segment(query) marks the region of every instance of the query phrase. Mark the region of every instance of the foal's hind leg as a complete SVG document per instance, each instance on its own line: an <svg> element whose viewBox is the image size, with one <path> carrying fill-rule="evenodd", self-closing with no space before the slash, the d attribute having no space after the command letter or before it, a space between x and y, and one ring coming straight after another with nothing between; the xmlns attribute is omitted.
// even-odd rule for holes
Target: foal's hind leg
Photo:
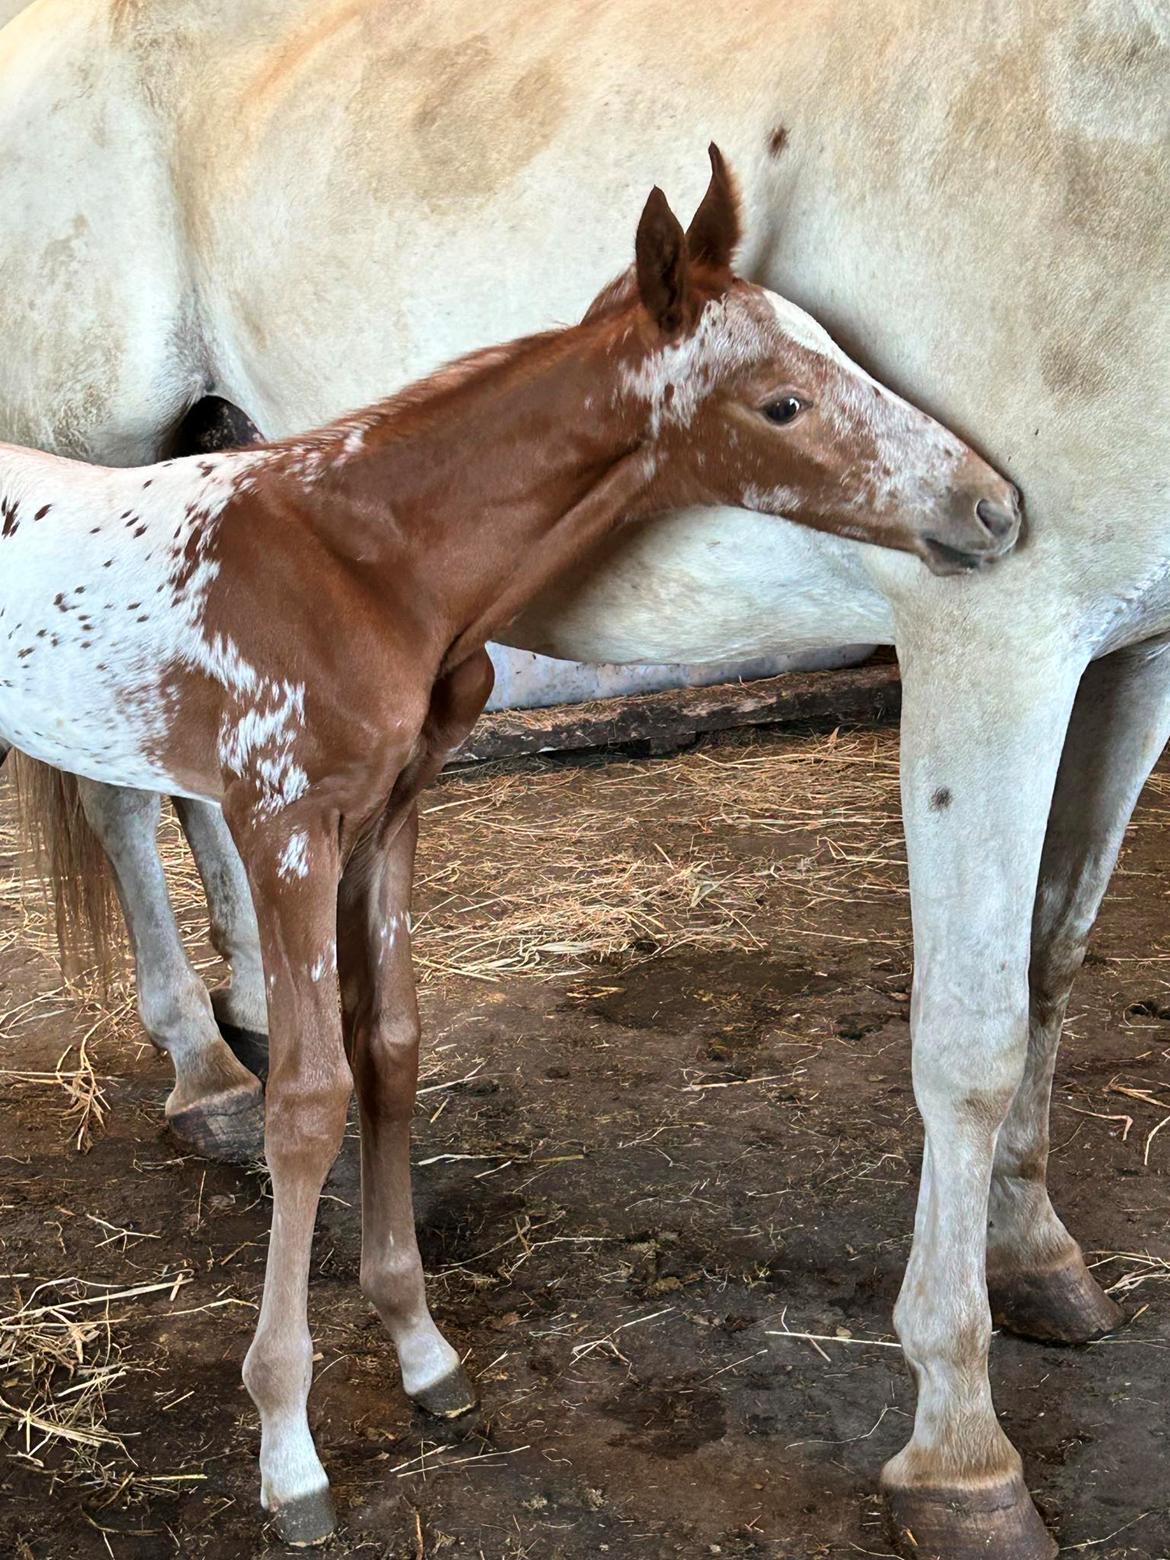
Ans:
<svg viewBox="0 0 1170 1560"><path fill-rule="evenodd" d="M149 1038L171 1058L177 1079L165 1106L169 1127L184 1148L210 1157L233 1160L251 1158L260 1152L263 1139L263 1097L259 1082L232 1053L220 1035L205 985L188 961L177 927L156 845L160 798L150 793L80 781L80 794L86 818L109 857L127 924L135 963L139 1013Z"/></svg>
<svg viewBox="0 0 1170 1560"><path fill-rule="evenodd" d="M1027 1336L1066 1342L1085 1342L1116 1325L1122 1314L1088 1272L1079 1248L1051 1206L1046 1184L1052 1078L1068 998L1136 799L1170 734L1170 645L1164 640L1119 651L1088 667L1082 679L1064 749L1045 843L1032 927L1029 1040L1025 1073L998 1139L989 1204L988 1284L993 1314L998 1323Z"/></svg>
<svg viewBox="0 0 1170 1560"><path fill-rule="evenodd" d="M441 1335L430 1314L415 1232L410 1175L410 1133L416 1093L419 1047L419 1025L410 955L409 906L418 815L413 810L387 848L359 854L343 878L338 903L339 969L350 1059L361 1114L362 1224L361 1288L381 1317L395 1345L406 1393L427 1411L449 1419L474 1407L475 1394L455 1351Z"/></svg>

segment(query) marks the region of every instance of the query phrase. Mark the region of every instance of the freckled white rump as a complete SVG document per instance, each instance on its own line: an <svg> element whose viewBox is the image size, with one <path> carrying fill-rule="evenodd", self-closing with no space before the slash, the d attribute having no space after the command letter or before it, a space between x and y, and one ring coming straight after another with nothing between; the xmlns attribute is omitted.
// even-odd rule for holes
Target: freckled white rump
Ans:
<svg viewBox="0 0 1170 1560"><path fill-rule="evenodd" d="M167 736L169 714L161 682L176 667L202 671L229 692L257 693L254 675L231 649L204 634L203 609L216 566L205 556L224 503L245 486L256 455L225 455L128 470L82 466L47 455L0 445L0 500L6 516L0 535L0 739L49 764L94 778L149 789L182 789L154 757ZM224 727L223 756L227 767L242 761L255 741L272 737L254 714ZM294 717L296 696L291 690L269 724Z"/></svg>

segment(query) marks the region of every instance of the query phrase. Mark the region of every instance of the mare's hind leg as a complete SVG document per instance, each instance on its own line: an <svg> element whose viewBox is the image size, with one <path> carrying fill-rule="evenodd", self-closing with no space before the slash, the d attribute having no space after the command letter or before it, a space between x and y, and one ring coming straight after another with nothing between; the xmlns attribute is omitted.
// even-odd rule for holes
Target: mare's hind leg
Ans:
<svg viewBox="0 0 1170 1560"><path fill-rule="evenodd" d="M175 797L174 804L205 889L208 904L210 942L231 969L230 982L211 991L211 1002L220 1030L237 1057L258 1077L265 1078L268 1066L268 1022L264 976L255 911L245 869L220 808L210 803Z"/></svg>
<svg viewBox="0 0 1170 1560"><path fill-rule="evenodd" d="M153 1043L169 1055L175 1070L175 1084L165 1106L171 1130L184 1148L214 1158L238 1160L257 1156L263 1143L263 1098L260 1084L233 1054L219 1033L206 987L187 959L175 919L157 849L159 798L150 793L80 781L80 795L86 817L110 860L134 955L139 1014Z"/></svg>
<svg viewBox="0 0 1170 1560"><path fill-rule="evenodd" d="M1160 641L1121 650L1089 666L1082 679L1062 756L1045 842L1032 926L1029 1035L1025 1074L999 1135L990 1194L988 1242L988 1288L995 1321L1023 1335L1064 1342L1085 1342L1116 1325L1122 1314L1087 1271L1080 1249L1052 1208L1046 1184L1052 1078L1068 998L1136 799L1170 734L1170 643Z"/></svg>

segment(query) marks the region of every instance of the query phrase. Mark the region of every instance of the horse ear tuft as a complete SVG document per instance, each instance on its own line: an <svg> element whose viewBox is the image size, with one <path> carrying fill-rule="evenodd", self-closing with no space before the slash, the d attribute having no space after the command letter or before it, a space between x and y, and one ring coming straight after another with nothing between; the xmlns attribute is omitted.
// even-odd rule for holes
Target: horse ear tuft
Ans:
<svg viewBox="0 0 1170 1560"><path fill-rule="evenodd" d="M692 321L693 309L687 240L680 223L672 211L662 190L655 185L648 198L638 226L635 249L637 285L642 303L662 331L668 335L675 335Z"/></svg>
<svg viewBox="0 0 1170 1560"><path fill-rule="evenodd" d="M716 144L712 142L708 149L712 172L707 190L694 216L687 234L688 251L692 260L720 271L730 270L733 257L741 236L740 201L734 178Z"/></svg>

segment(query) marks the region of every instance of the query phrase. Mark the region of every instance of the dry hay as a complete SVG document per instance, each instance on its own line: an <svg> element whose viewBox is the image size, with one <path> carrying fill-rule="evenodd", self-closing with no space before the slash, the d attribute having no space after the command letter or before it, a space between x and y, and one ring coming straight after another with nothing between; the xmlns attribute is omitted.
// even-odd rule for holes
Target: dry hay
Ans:
<svg viewBox="0 0 1170 1560"><path fill-rule="evenodd" d="M149 1474L140 1470L124 1438L108 1428L105 1398L133 1369L117 1331L134 1316L134 1302L150 1296L165 1296L171 1303L192 1276L180 1271L150 1282L128 1287L72 1277L41 1282L0 1319L0 1432L8 1454L60 1480L77 1480L101 1494L100 1504L107 1504L137 1490L160 1491L203 1478L201 1473Z"/></svg>
<svg viewBox="0 0 1170 1560"><path fill-rule="evenodd" d="M781 748L701 750L667 761L567 767L546 762L518 772L497 766L449 777L422 809L415 959L422 983L453 974L487 980L504 973L549 978L582 972L601 961L625 963L682 948L767 949L795 935L833 936L812 923L828 904L865 904L879 890L904 890L904 851L898 811L896 733L790 737ZM514 804L520 791L527 802L521 817Z"/></svg>

